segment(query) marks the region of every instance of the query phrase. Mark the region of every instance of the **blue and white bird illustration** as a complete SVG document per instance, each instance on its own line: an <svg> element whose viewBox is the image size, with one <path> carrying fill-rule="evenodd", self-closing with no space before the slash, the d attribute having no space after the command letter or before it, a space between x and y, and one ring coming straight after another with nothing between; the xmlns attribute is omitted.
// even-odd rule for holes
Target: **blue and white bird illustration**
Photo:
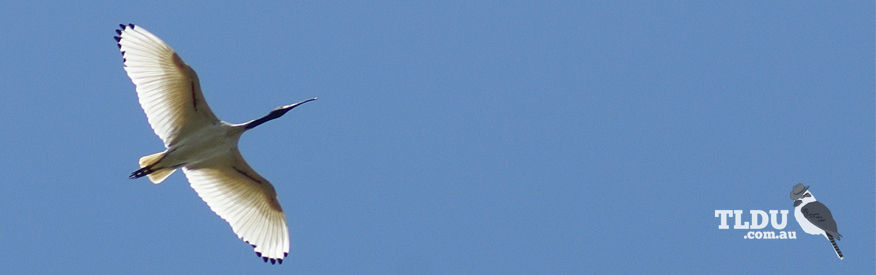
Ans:
<svg viewBox="0 0 876 275"><path fill-rule="evenodd" d="M843 254L836 243L842 236L837 232L837 225L829 209L823 204L817 201L808 189L809 187L802 184L798 184L793 187L789 197L794 201L794 209L795 218L805 233L816 235L822 235L831 243L838 258L842 260L844 258Z"/></svg>

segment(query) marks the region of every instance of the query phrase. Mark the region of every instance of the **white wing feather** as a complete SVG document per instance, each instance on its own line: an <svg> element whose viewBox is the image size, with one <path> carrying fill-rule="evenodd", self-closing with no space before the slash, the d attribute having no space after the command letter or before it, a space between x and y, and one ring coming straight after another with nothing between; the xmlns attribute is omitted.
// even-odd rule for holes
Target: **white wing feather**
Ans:
<svg viewBox="0 0 876 275"><path fill-rule="evenodd" d="M204 99L196 73L186 64L182 60L173 49L156 36L139 26L131 25L121 25L116 38L124 59L125 70L135 85L140 104L146 113L149 124L164 143L166 147L174 143L176 137L202 126L219 122L212 112Z"/></svg>
<svg viewBox="0 0 876 275"><path fill-rule="evenodd" d="M281 260L289 253L289 237L285 216L279 203L274 188L269 182L254 171L243 159L238 150L234 149L230 153L209 161L195 165L182 168L192 187L214 212L229 223L233 230L240 238L253 246L255 253L267 261Z"/></svg>

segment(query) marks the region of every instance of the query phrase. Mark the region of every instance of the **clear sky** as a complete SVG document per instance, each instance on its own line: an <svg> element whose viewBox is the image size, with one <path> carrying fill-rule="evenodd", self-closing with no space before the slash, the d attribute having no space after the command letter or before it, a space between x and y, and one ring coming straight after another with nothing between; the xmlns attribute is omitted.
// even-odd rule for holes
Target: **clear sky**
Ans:
<svg viewBox="0 0 876 275"><path fill-rule="evenodd" d="M177 1L166 3L8 1L0 11L0 113L3 117L0 198L0 268L5 273L201 273L368 274L651 273L759 273L862 274L875 272L874 133L874 1L829 2L825 1L529 1L394 1L327 3L320 1L221 2ZM320 98L244 135L239 145L247 162L276 186L290 226L292 251L282 266L266 265L199 199L180 172L159 185L127 178L141 156L164 150L149 126L112 36L119 23L136 23L165 39L199 74L206 98L219 118L237 124L263 115L275 107L312 97ZM825 238L804 234L791 213L785 231L797 231L797 240L745 240L746 230L719 230L714 210L794 210L788 193L798 181L811 186L812 193L831 209L838 225L845 260L837 260Z"/></svg>

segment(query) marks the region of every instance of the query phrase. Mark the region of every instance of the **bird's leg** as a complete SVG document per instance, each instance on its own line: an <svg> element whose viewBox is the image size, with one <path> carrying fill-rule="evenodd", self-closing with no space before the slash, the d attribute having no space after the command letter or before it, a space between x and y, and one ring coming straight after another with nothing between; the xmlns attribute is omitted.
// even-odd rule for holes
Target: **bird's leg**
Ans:
<svg viewBox="0 0 876 275"><path fill-rule="evenodd" d="M136 179L147 175L153 172L152 168L151 166L147 166L139 169L133 172L129 177L131 179Z"/></svg>

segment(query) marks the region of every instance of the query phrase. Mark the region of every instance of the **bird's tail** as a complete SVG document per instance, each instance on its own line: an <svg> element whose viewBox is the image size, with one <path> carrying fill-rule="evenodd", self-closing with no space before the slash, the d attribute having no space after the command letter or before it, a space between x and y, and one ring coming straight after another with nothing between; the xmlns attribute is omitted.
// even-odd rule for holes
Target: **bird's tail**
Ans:
<svg viewBox="0 0 876 275"><path fill-rule="evenodd" d="M139 163L141 168L130 175L131 179L139 178L143 176L147 176L153 184L158 184L162 182L173 173L177 169L174 167L168 167L164 168L156 167L159 161L161 161L165 155L165 152L162 152L145 156L140 158Z"/></svg>
<svg viewBox="0 0 876 275"><path fill-rule="evenodd" d="M832 245L834 249L836 254L841 261L844 257L834 238L831 234L825 234Z"/></svg>

